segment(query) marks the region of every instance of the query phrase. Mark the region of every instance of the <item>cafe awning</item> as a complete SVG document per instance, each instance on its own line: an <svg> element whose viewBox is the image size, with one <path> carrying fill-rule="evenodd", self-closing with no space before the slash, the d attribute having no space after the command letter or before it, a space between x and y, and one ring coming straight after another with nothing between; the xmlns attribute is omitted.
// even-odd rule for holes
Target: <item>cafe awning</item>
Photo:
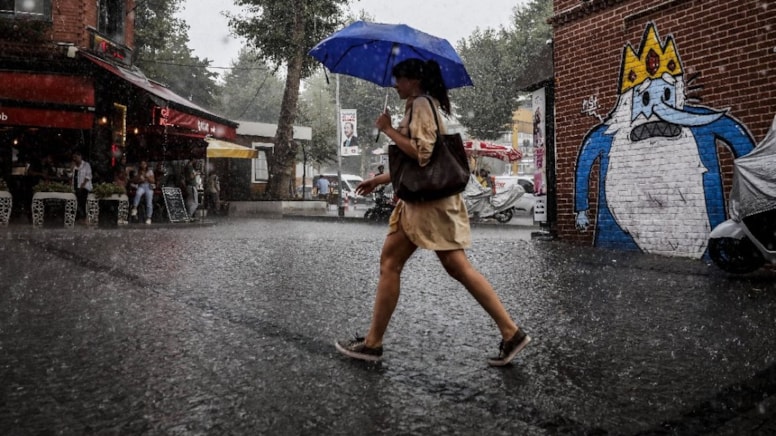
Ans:
<svg viewBox="0 0 776 436"><path fill-rule="evenodd" d="M254 149L230 142L209 137L205 137L205 141L208 143L206 156L209 158L239 158L254 159L258 157L258 150Z"/></svg>
<svg viewBox="0 0 776 436"><path fill-rule="evenodd" d="M95 93L92 78L58 74L12 71L0 71L0 125L79 129L91 129L93 125L95 100Z"/></svg>
<svg viewBox="0 0 776 436"><path fill-rule="evenodd" d="M232 139L236 137L236 129L239 124L212 113L181 96L159 83L149 79L138 70L125 67L107 62L94 55L81 51L80 54L100 67L140 89L152 95L158 103L153 112L154 125L176 127L199 133L203 136L208 135L218 138Z"/></svg>

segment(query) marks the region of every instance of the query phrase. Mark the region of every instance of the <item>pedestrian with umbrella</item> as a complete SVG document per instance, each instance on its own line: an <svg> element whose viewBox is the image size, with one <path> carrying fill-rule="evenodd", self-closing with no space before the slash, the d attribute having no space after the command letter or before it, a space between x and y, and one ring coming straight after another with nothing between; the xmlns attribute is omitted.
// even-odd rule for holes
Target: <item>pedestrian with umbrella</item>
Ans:
<svg viewBox="0 0 776 436"><path fill-rule="evenodd" d="M462 197L460 193L432 201L412 202L399 201L389 221L389 229L380 256L380 274L370 327L365 336L335 341L336 350L354 359L376 362L381 360L383 352L383 338L398 301L400 290L400 278L403 267L418 247L435 251L447 273L463 285L496 323L502 337L498 355L487 361L492 366L507 365L532 340L515 323L505 309L490 283L469 261L464 250L471 245L471 235L467 212ZM436 38L405 26L395 26L400 41L390 41L386 60L377 60L370 54L364 59L374 65L390 64L390 79L386 82L384 73L357 75L354 69L341 72L370 80L379 84L392 83L401 99L406 100L404 116L397 129L392 126L390 115L386 109L375 121L376 127L393 141L400 150L416 160L422 166L429 162L438 134L446 134L446 128L439 115L439 109L447 115L452 112L448 94L449 82L457 86L471 85L471 80L457 55L447 41ZM310 53L334 71L324 59L336 59L339 64L359 65L339 52L325 53L320 46L337 38L335 33L312 49ZM364 26L374 25L381 37L391 37L388 25L358 22L337 33L353 34L355 25L361 39L374 39L364 33ZM360 195L370 194L376 187L391 182L390 173L384 173L360 183L355 190ZM422 45L409 45L406 36L408 29L419 34ZM444 68L440 67L439 55L423 48L433 47L435 52L444 52ZM362 47L364 42L357 43L356 47ZM397 61L403 52L405 58ZM341 44L337 51L346 46Z"/></svg>

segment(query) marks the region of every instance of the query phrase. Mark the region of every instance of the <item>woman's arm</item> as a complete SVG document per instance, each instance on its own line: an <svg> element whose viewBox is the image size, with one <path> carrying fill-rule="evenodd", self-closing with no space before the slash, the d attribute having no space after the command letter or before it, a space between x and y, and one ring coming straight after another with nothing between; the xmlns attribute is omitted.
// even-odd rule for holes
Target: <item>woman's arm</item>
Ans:
<svg viewBox="0 0 776 436"><path fill-rule="evenodd" d="M423 97L417 97L409 104L412 104L412 112L411 121L408 127L411 137L405 136L398 130L392 127L390 120L390 115L386 112L379 117L375 124L382 131L407 155L417 160L421 166L427 164L437 138L437 125L434 116L433 100Z"/></svg>
<svg viewBox="0 0 776 436"><path fill-rule="evenodd" d="M407 155L417 160L418 156L417 150L409 137L405 136L398 130L392 127L391 123L390 114L386 113L381 114L376 123L377 128L387 136Z"/></svg>
<svg viewBox="0 0 776 436"><path fill-rule="evenodd" d="M370 193L378 186L383 184L387 184L391 182L389 173L383 173L359 183L355 190L356 194L361 195L365 195Z"/></svg>

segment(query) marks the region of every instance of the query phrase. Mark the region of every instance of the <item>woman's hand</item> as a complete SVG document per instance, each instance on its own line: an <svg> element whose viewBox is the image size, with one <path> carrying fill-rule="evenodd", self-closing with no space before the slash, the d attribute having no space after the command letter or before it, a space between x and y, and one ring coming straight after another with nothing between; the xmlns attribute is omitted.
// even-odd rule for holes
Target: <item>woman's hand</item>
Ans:
<svg viewBox="0 0 776 436"><path fill-rule="evenodd" d="M378 186L390 183L391 182L389 173L383 173L369 179L358 184L358 185L355 189L356 194L361 195L366 195L374 191Z"/></svg>
<svg viewBox="0 0 776 436"><path fill-rule="evenodd" d="M366 180L359 183L355 189L355 193L358 195L364 196L369 194L373 192L378 185L376 182L376 178L372 178Z"/></svg>
<svg viewBox="0 0 776 436"><path fill-rule="evenodd" d="M392 127L391 117L389 112L386 110L375 120L375 125L379 131L385 131Z"/></svg>

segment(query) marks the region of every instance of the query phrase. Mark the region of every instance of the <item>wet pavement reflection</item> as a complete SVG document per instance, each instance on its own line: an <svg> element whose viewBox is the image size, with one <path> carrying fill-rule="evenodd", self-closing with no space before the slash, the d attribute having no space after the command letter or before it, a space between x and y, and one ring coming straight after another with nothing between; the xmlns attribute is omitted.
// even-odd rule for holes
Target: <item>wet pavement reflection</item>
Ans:
<svg viewBox="0 0 776 436"><path fill-rule="evenodd" d="M0 434L490 434L767 434L776 431L772 396L776 389L776 337L772 328L776 311L776 272L767 269L745 277L730 277L704 262L602 250L551 241L532 240L530 229L499 226L475 226L470 258L492 283L511 313L535 339L511 366L501 369L488 368L484 358L496 352L499 339L494 324L462 287L447 276L433 253L418 251L404 270L402 296L385 340L385 362L376 366L346 360L334 351L333 340L367 330L378 271L377 262L386 227L358 222L255 218L222 220L212 225L157 226L110 229L80 227L73 229L13 227L0 231Z"/></svg>

